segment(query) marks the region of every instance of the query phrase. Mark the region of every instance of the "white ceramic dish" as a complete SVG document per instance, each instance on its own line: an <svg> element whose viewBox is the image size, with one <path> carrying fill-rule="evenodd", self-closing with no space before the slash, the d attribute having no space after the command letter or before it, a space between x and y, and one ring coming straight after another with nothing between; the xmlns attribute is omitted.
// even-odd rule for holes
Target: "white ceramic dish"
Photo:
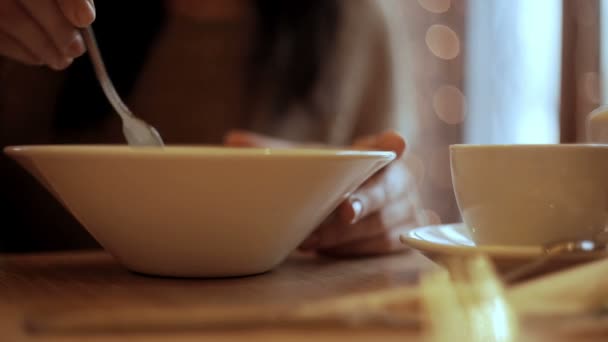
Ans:
<svg viewBox="0 0 608 342"><path fill-rule="evenodd" d="M476 245L472 239L468 227L462 223L420 227L413 229L407 234L401 236L401 241L412 248L417 250L432 260L440 263L446 258L479 254L487 255L493 261L500 271L505 271L525 264L542 255L542 248L538 246L518 246ZM600 252L575 256L571 255L555 256L540 272L552 270L606 257L607 253Z"/></svg>
<svg viewBox="0 0 608 342"><path fill-rule="evenodd" d="M86 228L102 245L129 269L142 273L167 276L208 277L249 275L268 271L281 263L344 198L370 176L396 157L393 152L310 149L281 150L211 147L134 148L126 146L96 146L57 145L9 147L4 150L40 181Z"/></svg>

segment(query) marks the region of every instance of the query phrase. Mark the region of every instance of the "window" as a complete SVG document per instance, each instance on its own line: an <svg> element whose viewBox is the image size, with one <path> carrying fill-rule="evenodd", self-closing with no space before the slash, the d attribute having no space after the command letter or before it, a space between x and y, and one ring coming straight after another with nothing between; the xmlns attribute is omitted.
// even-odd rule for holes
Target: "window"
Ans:
<svg viewBox="0 0 608 342"><path fill-rule="evenodd" d="M466 18L468 44L466 48L465 85L468 102L467 118L464 129L464 138L466 143L557 143L559 139L559 97L560 91L562 2L557 0L469 0L468 14Z"/></svg>

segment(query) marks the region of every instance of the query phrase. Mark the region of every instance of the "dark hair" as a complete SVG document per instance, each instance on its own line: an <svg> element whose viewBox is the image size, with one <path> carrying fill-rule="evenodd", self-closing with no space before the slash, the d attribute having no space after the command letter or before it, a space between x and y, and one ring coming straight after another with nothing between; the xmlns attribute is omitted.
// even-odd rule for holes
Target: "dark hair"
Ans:
<svg viewBox="0 0 608 342"><path fill-rule="evenodd" d="M320 76L324 62L331 53L335 42L340 15L338 0L253 0L253 8L256 19L256 32L251 59L250 89L254 89L259 82L267 81L273 85L273 114L280 115L286 110L289 104L296 103L304 104L308 101L314 86Z"/></svg>

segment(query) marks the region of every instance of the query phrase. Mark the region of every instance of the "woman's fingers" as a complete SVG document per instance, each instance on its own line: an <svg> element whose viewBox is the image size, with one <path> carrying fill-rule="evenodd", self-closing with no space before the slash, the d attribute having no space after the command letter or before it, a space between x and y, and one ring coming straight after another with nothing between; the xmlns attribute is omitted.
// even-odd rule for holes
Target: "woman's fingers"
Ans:
<svg viewBox="0 0 608 342"><path fill-rule="evenodd" d="M0 54L12 59L16 60L22 63L30 65L44 65L43 61L33 54L27 49L18 41L12 37L0 31Z"/></svg>
<svg viewBox="0 0 608 342"><path fill-rule="evenodd" d="M84 43L81 36L75 27L68 20L57 4L56 0L39 0L35 1L27 0L20 0L23 7L48 35L53 42L57 50L66 58L74 58L82 55L85 51Z"/></svg>
<svg viewBox="0 0 608 342"><path fill-rule="evenodd" d="M92 24L95 19L96 13L94 5L93 0L52 0L56 1L64 15L70 23L74 26L79 28L83 28L88 26ZM34 2L34 0L23 0L24 1L30 1ZM42 0L35 0L36 2Z"/></svg>
<svg viewBox="0 0 608 342"><path fill-rule="evenodd" d="M270 148L280 149L289 148L325 148L326 146L316 143L311 143L307 142L305 143L286 140L246 131L235 130L228 133L224 138L223 143L225 146L236 147L247 147Z"/></svg>
<svg viewBox="0 0 608 342"><path fill-rule="evenodd" d="M350 196L348 200L342 203L338 209L338 215L344 223L355 223L373 213L379 210L388 203L402 196L409 191L412 180L403 161L399 159L388 167L372 177L363 185Z"/></svg>
<svg viewBox="0 0 608 342"><path fill-rule="evenodd" d="M59 70L64 69L72 63L73 59L85 53L85 46L82 38L77 29L90 25L95 18L95 11L92 1L86 0L5 0L0 2L0 54L24 63L40 65L45 64L54 69Z"/></svg>
<svg viewBox="0 0 608 342"><path fill-rule="evenodd" d="M18 42L33 55L38 59L56 69L61 69L68 65L68 61L61 55L47 35L40 26L20 4L13 0L0 2L0 32L11 37ZM4 55L9 56L15 52L5 50L0 52Z"/></svg>
<svg viewBox="0 0 608 342"><path fill-rule="evenodd" d="M398 133L394 131L388 131L383 133L376 135L364 137L357 139L352 146L353 148L357 149L390 151L394 151L399 159L406 149L406 143L404 138Z"/></svg>
<svg viewBox="0 0 608 342"><path fill-rule="evenodd" d="M232 131L224 137L224 145L228 146L237 147L254 147L277 148L288 148L296 146L294 143L284 140L273 138L258 134L246 131Z"/></svg>
<svg viewBox="0 0 608 342"><path fill-rule="evenodd" d="M354 193L338 208L339 216L346 222L354 223L363 218L380 209L388 201L397 197L406 190L408 174L401 161L400 156L404 153L406 146L405 141L402 136L397 133L392 131L388 131L377 135L360 138L353 144L353 148L392 151L397 154L397 160L368 179L365 184Z"/></svg>
<svg viewBox="0 0 608 342"><path fill-rule="evenodd" d="M382 234L390 230L394 227L410 223L414 215L411 203L404 197L399 200L387 205L381 210L369 216L355 224L346 224L335 219L325 223L302 245L302 249L326 249L374 237Z"/></svg>

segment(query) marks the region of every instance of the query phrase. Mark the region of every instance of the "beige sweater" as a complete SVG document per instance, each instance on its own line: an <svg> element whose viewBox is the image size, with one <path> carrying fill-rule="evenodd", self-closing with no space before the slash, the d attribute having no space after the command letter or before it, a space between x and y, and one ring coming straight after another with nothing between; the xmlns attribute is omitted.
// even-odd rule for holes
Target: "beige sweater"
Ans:
<svg viewBox="0 0 608 342"><path fill-rule="evenodd" d="M243 59L246 53L249 27L246 22L224 23L206 23L187 18L172 18L152 51L131 101L134 110L158 125L161 132L171 142L218 142L226 131L237 127L251 129L275 136L301 141L315 141L335 145L349 144L354 137L375 133L391 127L405 132L407 124L408 93L405 83L408 79L404 69L403 44L394 44L399 28L391 13L399 13L399 1L381 1L357 0L346 1L335 53L327 63L315 91L313 103L306 108L292 107L287 115L279 121L267 117L265 107L265 99L251 99L243 89ZM314 115L307 112L311 107Z"/></svg>

